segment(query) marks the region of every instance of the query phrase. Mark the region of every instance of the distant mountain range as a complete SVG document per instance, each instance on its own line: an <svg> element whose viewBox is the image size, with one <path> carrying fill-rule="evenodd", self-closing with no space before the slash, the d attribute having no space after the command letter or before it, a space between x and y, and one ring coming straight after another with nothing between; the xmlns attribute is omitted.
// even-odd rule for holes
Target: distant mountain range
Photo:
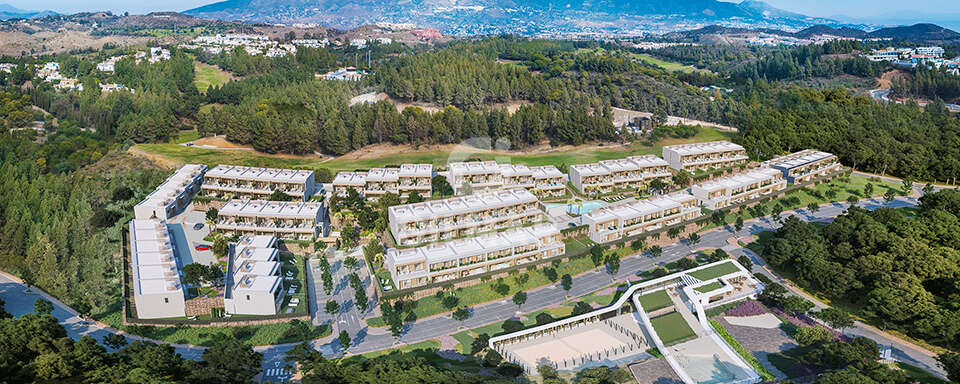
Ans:
<svg viewBox="0 0 960 384"><path fill-rule="evenodd" d="M229 20L277 23L315 23L341 28L349 28L378 22L411 23L426 27L437 27L449 33L484 34L511 32L525 34L578 31L599 33L636 30L662 33L713 24L736 26L782 28L796 30L816 24L837 24L832 20L807 16L779 9L759 0L745 0L739 3L711 0L572 0L566 1L546 0L239 0L226 0L184 11L188 15Z"/></svg>
<svg viewBox="0 0 960 384"><path fill-rule="evenodd" d="M672 33L670 37L679 37L696 38L707 35L735 34L753 32L761 32L778 35L801 38L809 38L815 36L828 35L863 39L868 38L888 38L921 42L960 42L960 33L934 24L921 23L916 25L883 28L870 32L855 28L847 27L836 28L828 25L815 25L796 32L789 32L773 29L755 29L726 27L714 25L687 31Z"/></svg>
<svg viewBox="0 0 960 384"><path fill-rule="evenodd" d="M57 13L49 10L41 11L22 10L7 4L0 4L0 20L5 20L17 18L30 19L28 18L42 17L52 15L56 15Z"/></svg>

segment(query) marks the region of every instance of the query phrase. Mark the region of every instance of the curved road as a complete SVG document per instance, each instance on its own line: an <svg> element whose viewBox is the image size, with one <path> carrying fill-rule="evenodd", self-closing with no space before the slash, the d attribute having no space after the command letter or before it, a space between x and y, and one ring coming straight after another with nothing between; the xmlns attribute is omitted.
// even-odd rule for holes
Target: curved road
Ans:
<svg viewBox="0 0 960 384"><path fill-rule="evenodd" d="M350 353L362 353L388 348L398 344L410 344L457 332L461 326L468 329L502 321L517 315L517 308L508 297L500 300L472 307L471 317L461 323L445 314L417 320L404 326L404 335L396 342L387 331L362 325L359 329L347 329L354 338ZM738 232L729 227L718 228L701 234L699 243L692 246L685 240L665 246L660 257L652 259L647 252L623 258L617 280L623 280L633 276L639 271L645 271L689 255L697 248L724 248L734 255L749 254L747 250L729 242L732 237L742 237L777 228L780 224L768 219L754 219L746 222L744 228ZM891 338L868 326L860 324L853 328L845 330L847 334L866 336L885 346L891 346L895 357L942 376L946 376L930 353L908 343ZM74 311L62 303L46 295L55 305L54 314L67 329L70 336L76 338L89 334L100 339L109 332L123 333L100 324L83 322ZM23 295L24 287L16 278L0 273L0 295L7 303L7 310L15 315L32 311L32 304L37 294ZM522 309L524 313L545 308L567 300L567 294L558 283L529 291L527 300ZM574 277L570 297L582 296L612 284L611 277L605 272L594 270ZM823 204L817 212L809 212L805 209L783 212L783 217L793 214L806 221L829 221L846 211L847 203ZM283 355L295 344L288 344L254 347L264 355L265 380L272 380L271 373L284 365ZM870 210L884 206L893 207L912 207L918 205L915 197L899 197L890 202L880 199L862 200L859 205ZM333 337L313 341L314 347L327 355L340 354ZM186 358L198 359L204 348L195 346L175 345L177 352ZM751 255L758 271L763 271L763 262L755 255ZM130 340L137 337L125 334ZM285 379L282 374L276 379Z"/></svg>

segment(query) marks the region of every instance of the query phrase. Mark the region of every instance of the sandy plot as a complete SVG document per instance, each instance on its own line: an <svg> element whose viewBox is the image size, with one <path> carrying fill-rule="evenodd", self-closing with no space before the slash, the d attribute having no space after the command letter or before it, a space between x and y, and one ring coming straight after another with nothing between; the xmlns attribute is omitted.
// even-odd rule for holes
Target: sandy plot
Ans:
<svg viewBox="0 0 960 384"><path fill-rule="evenodd" d="M751 316L739 317L729 316L725 316L724 319L731 324L740 326L769 329L774 329L780 327L781 321L776 316L770 313L764 313L766 314Z"/></svg>
<svg viewBox="0 0 960 384"><path fill-rule="evenodd" d="M555 362L579 357L587 354L599 352L603 350L621 346L624 343L609 333L599 329L594 329L588 331L542 342L513 350L516 355L531 365L536 366L538 361L545 358Z"/></svg>

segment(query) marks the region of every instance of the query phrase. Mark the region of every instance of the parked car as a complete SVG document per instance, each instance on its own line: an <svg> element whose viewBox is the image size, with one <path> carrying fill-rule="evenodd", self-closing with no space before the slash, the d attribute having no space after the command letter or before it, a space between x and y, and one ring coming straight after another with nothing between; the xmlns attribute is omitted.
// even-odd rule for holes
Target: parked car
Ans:
<svg viewBox="0 0 960 384"><path fill-rule="evenodd" d="M211 249L211 246L209 245L205 245L201 244L203 245L198 245L194 248L198 251L202 251L209 250Z"/></svg>
<svg viewBox="0 0 960 384"><path fill-rule="evenodd" d="M569 222L568 225L570 227L575 227L577 226L576 223L572 222Z"/></svg>
<svg viewBox="0 0 960 384"><path fill-rule="evenodd" d="M194 230L199 230L203 228L204 227L204 223L196 223L193 227Z"/></svg>

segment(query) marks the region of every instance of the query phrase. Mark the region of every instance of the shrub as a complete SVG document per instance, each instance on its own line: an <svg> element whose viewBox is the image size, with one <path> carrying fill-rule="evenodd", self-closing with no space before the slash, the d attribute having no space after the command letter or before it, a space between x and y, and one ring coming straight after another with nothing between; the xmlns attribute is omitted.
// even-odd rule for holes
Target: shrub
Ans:
<svg viewBox="0 0 960 384"><path fill-rule="evenodd" d="M726 311L724 315L736 317L741 317L761 315L767 312L766 308L760 303L752 300L748 300L743 302L737 306Z"/></svg>
<svg viewBox="0 0 960 384"><path fill-rule="evenodd" d="M801 345L811 345L835 340L835 335L831 332L819 326L813 327L799 327L793 336Z"/></svg>

